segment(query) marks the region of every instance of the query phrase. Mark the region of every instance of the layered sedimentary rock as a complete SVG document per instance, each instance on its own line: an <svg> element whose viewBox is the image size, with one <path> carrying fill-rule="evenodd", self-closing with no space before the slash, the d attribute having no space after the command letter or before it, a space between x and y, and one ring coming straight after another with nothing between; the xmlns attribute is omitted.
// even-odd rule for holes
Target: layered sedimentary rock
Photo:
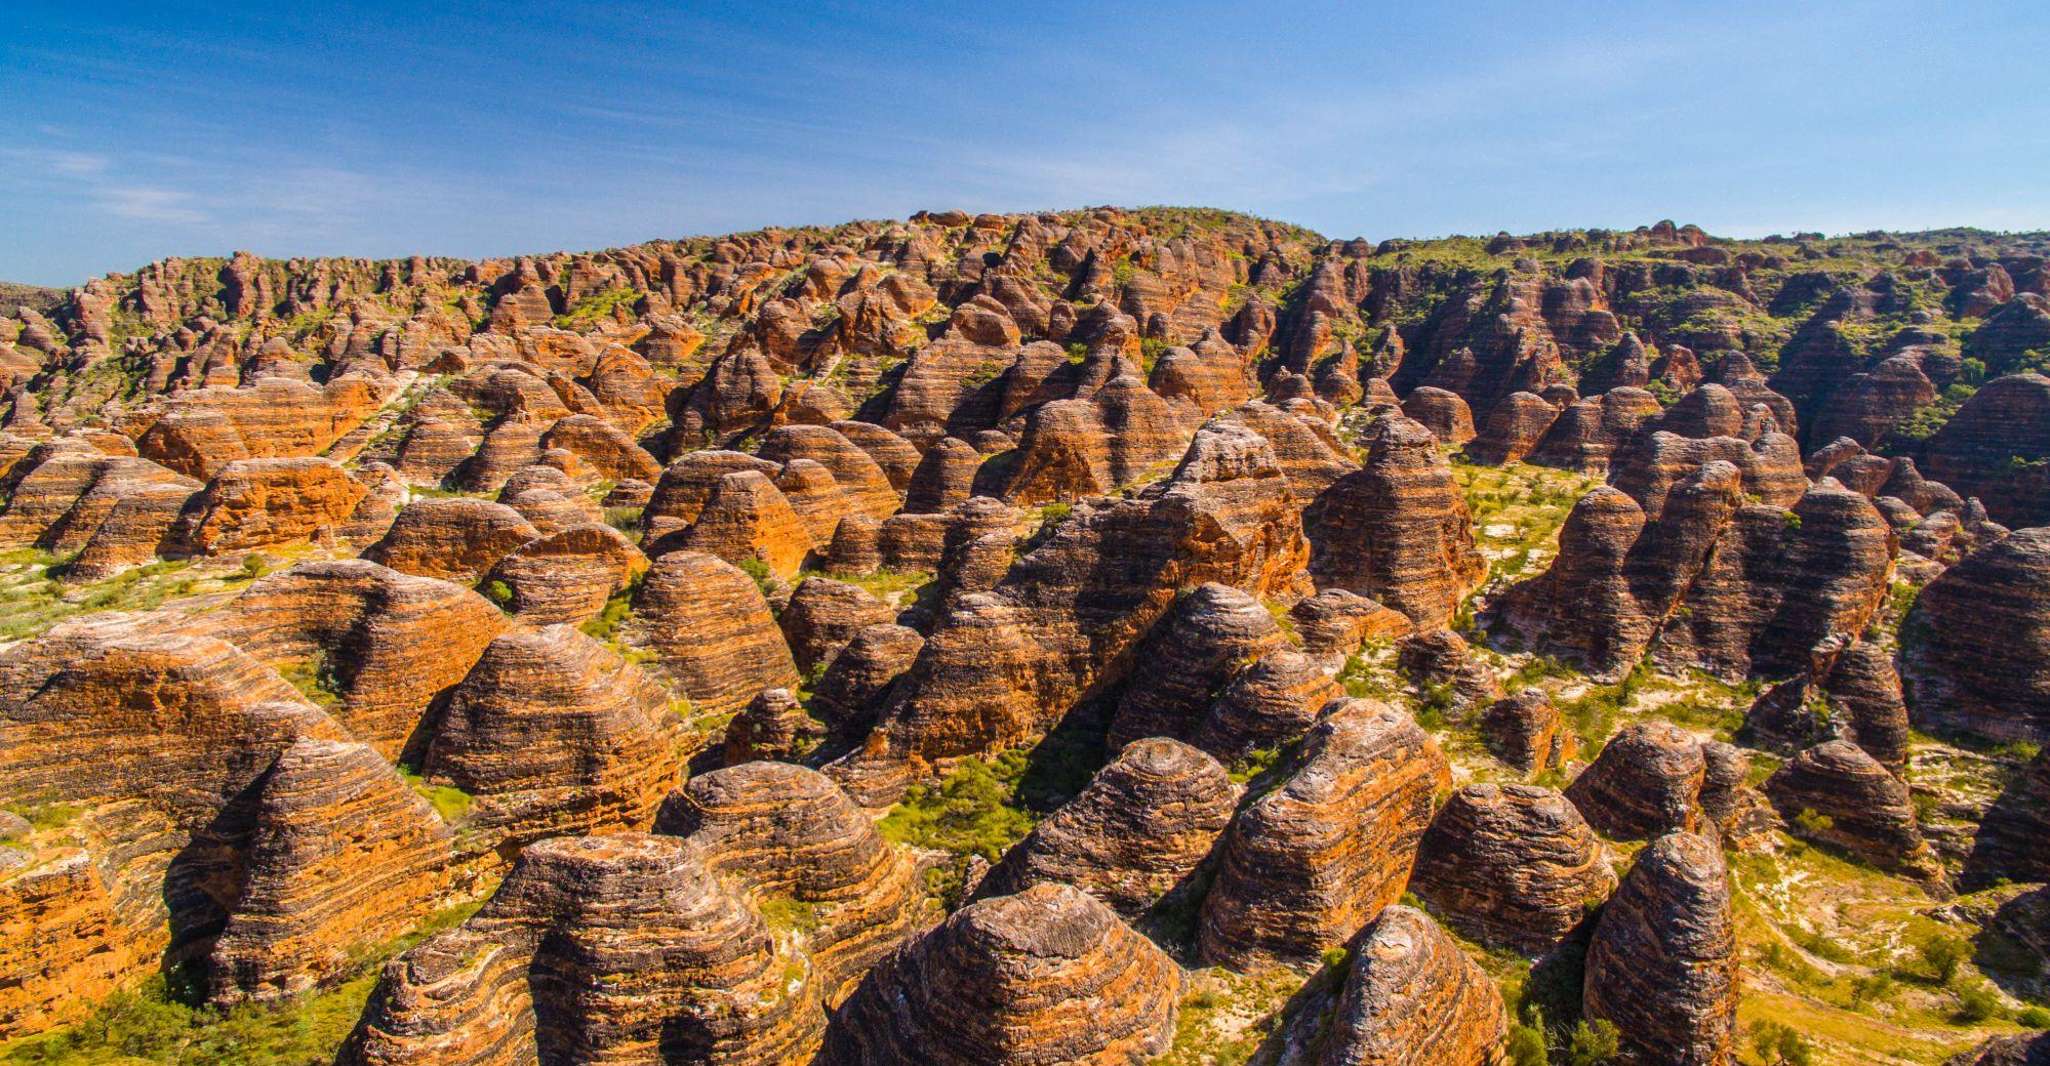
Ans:
<svg viewBox="0 0 2050 1066"><path fill-rule="evenodd" d="M893 624L877 624L858 630L831 661L813 689L812 709L832 728L853 736L870 726L891 686L912 666L924 644L924 637L909 627Z"/></svg>
<svg viewBox="0 0 2050 1066"><path fill-rule="evenodd" d="M1634 446L1619 455L1610 483L1634 497L1652 520L1657 520L1674 488L1711 462L1729 463L1739 473L1744 492L1771 506L1792 507L1809 487L1797 443L1784 433L1768 433L1753 442L1737 436L1683 437L1663 430L1640 436Z"/></svg>
<svg viewBox="0 0 2050 1066"><path fill-rule="evenodd" d="M650 566L647 559L634 544L618 531L606 525L578 524L525 543L498 561L479 585L491 593L502 583L507 598L503 605L528 624L545 625L581 622L600 613L611 596L626 588Z"/></svg>
<svg viewBox="0 0 2050 1066"><path fill-rule="evenodd" d="M1617 387L1597 396L1569 401L1528 454L1528 462L1594 474L1608 473L1619 449L1634 439L1646 421L1660 412L1659 402L1650 392L1634 387Z"/></svg>
<svg viewBox="0 0 2050 1066"><path fill-rule="evenodd" d="M763 439L757 455L772 462L785 463L800 458L813 460L828 469L855 509L876 518L886 518L899 508L901 499L889 476L873 458L833 427L812 425L791 425L776 428Z"/></svg>
<svg viewBox="0 0 2050 1066"><path fill-rule="evenodd" d="M738 711L757 693L768 688L797 688L800 679L791 653L759 588L745 572L713 555L679 550L655 559L634 598L634 627L699 711L714 714Z"/></svg>
<svg viewBox="0 0 2050 1066"><path fill-rule="evenodd" d="M1304 653L1285 648L1265 655L1236 672L1217 694L1190 739L1193 744L1220 759L1237 760L1260 750L1276 749L1304 734L1313 723L1319 710L1343 694L1342 687L1323 662Z"/></svg>
<svg viewBox="0 0 2050 1066"><path fill-rule="evenodd" d="M1412 890L1459 931L1489 947L1503 946L1541 956L1564 939L1616 886L1606 850L1575 806L1557 791L1536 786L1476 784L1455 791L1422 838L1411 883Z"/></svg>
<svg viewBox="0 0 2050 1066"><path fill-rule="evenodd" d="M1197 749L1169 738L1152 738L1133 742L1097 774L1080 794L1035 826L986 877L977 891L982 896L1008 895L1039 882L1056 882L1080 888L1111 907L1128 920L1135 920L1193 875L1231 818L1237 791L1221 765Z"/></svg>
<svg viewBox="0 0 2050 1066"><path fill-rule="evenodd" d="M1529 688L1490 704L1481 714L1479 724L1483 742L1498 759L1526 773L1538 773L1561 766L1571 757L1577 746L1576 739L1543 689Z"/></svg>
<svg viewBox="0 0 2050 1066"><path fill-rule="evenodd" d="M750 469L772 479L781 471L777 464L741 452L722 450L692 451L679 457L662 472L644 509L642 523L651 539L688 526L697 520L714 489L726 474Z"/></svg>
<svg viewBox="0 0 2050 1066"><path fill-rule="evenodd" d="M701 850L674 838L626 834L548 839L528 846L489 903L461 926L428 940L389 963L340 1061L363 1065L424 1062L641 1061L681 1057L713 1062L772 1063L797 1059L816 1038L820 1023L810 974L798 944L778 936L745 901L706 866Z"/></svg>
<svg viewBox="0 0 2050 1066"><path fill-rule="evenodd" d="M2024 529L1978 550L1925 586L1902 629L1903 667L1912 719L1923 728L1963 731L2003 739L2041 739L2050 736L2050 593L2050 528Z"/></svg>
<svg viewBox="0 0 2050 1066"><path fill-rule="evenodd" d="M788 643L800 672L807 674L828 664L858 632L872 625L887 624L895 619L895 611L858 586L814 576L799 584L778 618L778 623Z"/></svg>
<svg viewBox="0 0 2050 1066"><path fill-rule="evenodd" d="M1966 496L1981 499L1994 519L2013 527L2050 523L2050 478L2045 478L2043 459L2050 456L2050 437L2046 437L2044 413L2050 410L2050 378L2034 371L1998 378L1976 391L1924 447L1927 475Z"/></svg>
<svg viewBox="0 0 2050 1066"><path fill-rule="evenodd" d="M406 573L472 584L494 565L521 545L540 537L539 531L513 508L493 501L451 497L422 497L409 502L383 538L365 550L362 557Z"/></svg>
<svg viewBox="0 0 2050 1066"><path fill-rule="evenodd" d="M1499 604L1501 617L1545 649L1578 658L1599 675L1619 675L1650 649L1661 663L1697 667L1725 676L1806 668L1806 650L1831 635L1859 633L1881 605L1897 546L1890 527L1869 501L1828 481L1802 495L1791 510L1745 502L1742 475L1731 463L1711 462L1674 487L1656 520L1646 521L1646 510L1617 488L1600 487L1581 499L1561 531L1559 556L1545 573L1510 590Z"/></svg>
<svg viewBox="0 0 2050 1066"><path fill-rule="evenodd" d="M1843 849L1881 868L1905 872L1930 880L1941 880L1941 873L1922 836L1906 784L1851 741L1833 739L1798 753L1765 781L1764 791L1794 831Z"/></svg>
<svg viewBox="0 0 2050 1066"><path fill-rule="evenodd" d="M1405 417L1390 417L1380 422L1371 441L1365 467L1334 482L1304 516L1314 549L1311 569L1321 587L1338 587L1368 596L1408 616L1421 627L1443 626L1463 597L1481 582L1487 566L1473 545L1470 517L1463 497L1430 430Z"/></svg>
<svg viewBox="0 0 2050 1066"><path fill-rule="evenodd" d="M799 515L772 480L757 471L743 470L723 475L713 487L695 521L675 539L673 546L694 552L709 553L734 564L759 563L781 578L793 576L813 550L811 537ZM671 543L666 539L649 550L660 551Z"/></svg>
<svg viewBox="0 0 2050 1066"><path fill-rule="evenodd" d="M305 563L258 580L220 612L218 623L220 634L262 660L309 677L338 701L332 713L354 736L395 758L415 731L434 697L463 679L490 641L510 626L504 614L475 592L443 581L410 576L361 559Z"/></svg>
<svg viewBox="0 0 2050 1066"><path fill-rule="evenodd" d="M1901 683L1888 650L1873 642L1831 638L1810 651L1811 669L1763 693L1746 713L1745 734L1750 742L1789 754L1819 742L1840 737L1851 740L1898 775L1906 767L1909 724Z"/></svg>
<svg viewBox="0 0 2050 1066"><path fill-rule="evenodd" d="M74 621L0 654L0 741L9 756L0 762L0 795L61 798L92 815L74 826L82 846L64 851L44 873L10 872L3 922L17 931L0 954L0 1019L46 1019L76 1014L84 1000L136 979L169 948L185 956L203 949L228 919L238 894L212 875L237 870L255 820L251 799L281 754L302 740L344 741L342 729L259 662L224 642L126 615ZM320 886L310 887L304 974L284 958L266 977L283 983L320 975L324 953L353 946L349 931L321 923L343 896L319 898ZM313 833L307 856L344 838Z"/></svg>
<svg viewBox="0 0 2050 1066"><path fill-rule="evenodd" d="M1322 1066L1494 1066L1504 1061L1502 1046L1508 1027L1502 997L1486 974L1425 912L1400 905L1387 907L1357 942L1318 1063Z"/></svg>
<svg viewBox="0 0 2050 1066"><path fill-rule="evenodd" d="M1109 741L1118 747L1144 737L1187 738L1208 707L1212 696L1245 664L1281 646L1283 638L1279 627L1259 600L1242 590L1211 582L1180 596L1142 644L1129 686L1113 717Z"/></svg>
<svg viewBox="0 0 2050 1066"><path fill-rule="evenodd" d="M976 473L984 458L971 444L957 438L949 436L937 441L925 451L908 484L903 510L912 513L931 513L944 511L972 497Z"/></svg>
<svg viewBox="0 0 2050 1066"><path fill-rule="evenodd" d="M1400 895L1409 877L1419 841L1430 819L1434 792L1450 784L1448 767L1433 741L1404 713L1366 700L1335 701L1308 735L1292 774L1278 787L1242 810L1226 832L1216 881L1202 908L1198 947L1205 959L1239 968L1264 960L1300 962L1344 941Z"/></svg>
<svg viewBox="0 0 2050 1066"><path fill-rule="evenodd" d="M725 765L732 766L761 760L800 761L829 736L825 723L812 715L789 689L767 689L756 695L727 726L720 754Z"/></svg>
<svg viewBox="0 0 2050 1066"><path fill-rule="evenodd" d="M174 536L180 550L204 556L335 535L348 521L368 491L336 463L325 458L243 459L223 466L189 510Z"/></svg>
<svg viewBox="0 0 2050 1066"><path fill-rule="evenodd" d="M1981 820L1961 879L1961 887L1978 888L2003 878L2018 882L2050 882L2050 827L2050 755L2040 751L2012 779Z"/></svg>
<svg viewBox="0 0 2050 1066"><path fill-rule="evenodd" d="M1164 953L1119 921L1115 913L1086 893L1066 885L1040 884L1014 895L974 902L878 966L834 1017L818 1062L832 1066L880 1066L915 1061L944 1066L1013 1066L1057 1062L1111 1066L1157 1056L1171 1044L1182 980L1178 969Z"/></svg>
<svg viewBox="0 0 2050 1066"><path fill-rule="evenodd" d="M278 377L263 378L248 388L207 388L176 397L136 442L140 455L200 480L210 478L228 463L239 459L314 455L366 420L381 404L385 388L360 375L343 375L321 387Z"/></svg>
<svg viewBox="0 0 2050 1066"><path fill-rule="evenodd" d="M1484 424L1476 436L1466 444L1465 454L1473 461L1490 465L1497 465L1522 460L1531 455L1559 415L1559 409L1542 397L1528 392L1515 392L1506 397L1490 411Z"/></svg>
<svg viewBox="0 0 2050 1066"><path fill-rule="evenodd" d="M1076 700L1121 680L1131 665L1128 653L1173 603L1179 590L1215 581L1256 597L1296 589L1308 548L1271 446L1243 426L1218 422L1200 431L1173 476L1126 499L1083 504L1016 560L991 590L956 595L930 633L914 665L897 684L870 747L856 763L838 770L849 783L871 771L886 771L884 781L897 780L892 764L984 751L1017 743L1047 730Z"/></svg>
<svg viewBox="0 0 2050 1066"><path fill-rule="evenodd" d="M566 626L508 632L492 641L466 677L450 692L419 766L429 782L450 784L478 798L469 821L508 847L562 833L647 828L660 801L680 780L683 728L670 709L669 695L637 667L584 634Z"/></svg>
<svg viewBox="0 0 2050 1066"><path fill-rule="evenodd" d="M1433 387L1425 386L1413 390L1401 405L1402 414L1429 429L1441 445L1456 446L1465 444L1476 436L1472 415L1465 401L1456 393Z"/></svg>
<svg viewBox="0 0 2050 1066"><path fill-rule="evenodd" d="M816 994L829 1001L920 925L925 912L914 861L885 842L869 819L839 788L818 772L788 763L762 760L696 776L665 803L656 823L659 831L684 836L714 872L741 885L756 904L793 902L806 911L804 944Z"/></svg>
<svg viewBox="0 0 2050 1066"><path fill-rule="evenodd" d="M1624 727L1611 738L1594 761L1572 781L1565 793L1588 822L1609 835L1625 839L1653 838L1673 831L1693 831L1701 825L1699 797L1707 767L1699 740L1668 722L1639 722Z"/></svg>
<svg viewBox="0 0 2050 1066"><path fill-rule="evenodd" d="M1992 1037L1973 1048L1946 1059L1946 1066L2037 1066L2050 1061L2050 1033L2038 1032Z"/></svg>
<svg viewBox="0 0 2050 1066"><path fill-rule="evenodd" d="M374 750L366 745L308 738L284 750L257 787L254 828L244 859L247 875L231 915L210 955L213 1000L220 1003L287 998L343 974L361 949L390 941L440 904L448 885L454 850L452 831Z"/></svg>
<svg viewBox="0 0 2050 1066"><path fill-rule="evenodd" d="M1463 719L1477 708L1488 706L1502 695L1501 684L1489 668L1475 657L1468 642L1450 629L1437 629L1405 637L1397 646L1397 665L1399 670L1444 709Z"/></svg>
<svg viewBox="0 0 2050 1066"><path fill-rule="evenodd" d="M1321 658L1335 657L1341 659L1357 650L1368 641L1402 637L1415 626L1407 617L1368 598L1343 589L1325 589L1296 603L1290 610L1290 616L1296 627L1305 653Z"/></svg>
<svg viewBox="0 0 2050 1066"><path fill-rule="evenodd" d="M1709 1066L1733 1061L1738 989L1735 933L1728 875L1719 846L1708 837L1678 832L1657 839L1640 853L1598 920L1586 957L1583 1008L1587 1016L1616 1025L1623 1053L1636 1061Z"/></svg>

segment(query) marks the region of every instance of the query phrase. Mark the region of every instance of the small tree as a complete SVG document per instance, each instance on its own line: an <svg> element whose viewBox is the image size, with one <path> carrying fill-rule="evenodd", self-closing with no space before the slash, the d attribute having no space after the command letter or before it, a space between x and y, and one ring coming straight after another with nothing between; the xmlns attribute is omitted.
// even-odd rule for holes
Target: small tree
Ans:
<svg viewBox="0 0 2050 1066"><path fill-rule="evenodd" d="M1616 1026L1607 1020L1598 1019L1591 1021L1584 1020L1576 1024L1571 1036L1568 1051L1569 1066L1600 1066L1613 1060L1619 1052L1620 1034Z"/></svg>
<svg viewBox="0 0 2050 1066"><path fill-rule="evenodd" d="M1940 983L1948 984L1954 979L1965 957L1964 944L1956 938L1939 935L1935 935L1924 941L1918 948L1923 963L1927 966L1932 977Z"/></svg>

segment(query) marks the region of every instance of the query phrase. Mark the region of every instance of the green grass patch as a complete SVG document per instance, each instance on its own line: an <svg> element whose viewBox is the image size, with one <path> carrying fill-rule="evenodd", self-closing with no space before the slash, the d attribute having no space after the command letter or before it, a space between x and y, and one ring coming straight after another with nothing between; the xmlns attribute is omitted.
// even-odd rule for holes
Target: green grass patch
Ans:
<svg viewBox="0 0 2050 1066"><path fill-rule="evenodd" d="M453 824L466 817L474 803L474 797L462 789L449 785L440 785L427 782L417 771L402 765L397 768L400 775L413 790L428 801L445 822Z"/></svg>

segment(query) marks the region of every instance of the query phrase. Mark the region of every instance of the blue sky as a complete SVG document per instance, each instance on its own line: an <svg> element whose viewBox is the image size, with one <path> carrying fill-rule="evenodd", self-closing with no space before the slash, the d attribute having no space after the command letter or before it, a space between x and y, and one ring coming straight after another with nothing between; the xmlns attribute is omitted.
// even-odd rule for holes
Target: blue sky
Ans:
<svg viewBox="0 0 2050 1066"><path fill-rule="evenodd" d="M9 0L0 11L0 279L64 285L171 254L487 255L611 246L660 237L903 214L925 207L1010 211L1098 204L1198 203L1280 217L1337 236L1389 237L1643 224L1667 216L1733 235L1969 224L2008 229L2050 228L2050 17L2040 3L1433 3L1145 5L802 4L462 5L339 3L88 4Z"/></svg>

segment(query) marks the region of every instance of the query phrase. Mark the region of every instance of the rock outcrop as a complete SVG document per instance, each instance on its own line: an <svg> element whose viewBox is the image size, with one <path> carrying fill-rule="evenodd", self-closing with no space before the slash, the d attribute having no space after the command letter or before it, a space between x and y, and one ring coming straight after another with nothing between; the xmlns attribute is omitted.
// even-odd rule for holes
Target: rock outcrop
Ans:
<svg viewBox="0 0 2050 1066"><path fill-rule="evenodd" d="M1545 954L1566 938L1616 887L1607 850L1571 802L1554 790L1535 786L1476 784L1455 791L1422 838L1410 889L1462 933L1488 947L1506 947L1535 956Z"/></svg>
<svg viewBox="0 0 2050 1066"><path fill-rule="evenodd" d="M1634 1061L1703 1066L1733 1062L1738 988L1736 941L1728 874L1720 849L1712 839L1689 833L1673 833L1654 840L1639 855L1599 918L1586 956L1583 1007L1586 1016L1611 1022L1619 1030L1620 1050Z"/></svg>
<svg viewBox="0 0 2050 1066"><path fill-rule="evenodd" d="M1296 590L1308 548L1271 445L1243 426L1217 422L1199 432L1173 475L1127 499L1082 504L1015 560L991 590L954 596L930 632L916 662L897 683L874 736L859 758L835 771L869 801L904 783L907 762L995 750L1041 735L1079 699L1121 681L1132 667L1130 653L1185 589L1216 581L1256 597Z"/></svg>
<svg viewBox="0 0 2050 1066"><path fill-rule="evenodd" d="M245 881L210 956L211 998L216 1003L285 999L343 975L364 945L382 944L402 934L440 904L449 886L454 849L453 832L372 748L362 744L306 738L283 751L258 784L253 829L244 857Z"/></svg>
<svg viewBox="0 0 2050 1066"><path fill-rule="evenodd" d="M1404 713L1366 700L1335 701L1306 738L1292 773L1276 788L1244 808L1226 831L1216 882L1202 906L1198 948L1205 959L1237 968L1263 961L1301 962L1345 941L1403 893L1437 793L1450 784L1446 761L1432 740Z"/></svg>
<svg viewBox="0 0 2050 1066"><path fill-rule="evenodd" d="M1461 599L1481 582L1487 566L1474 546L1468 508L1431 431L1406 417L1391 417L1381 421L1370 442L1365 467L1334 482L1304 516L1313 547L1312 572L1321 587L1338 587L1366 596L1405 614L1424 629L1442 626L1451 618Z"/></svg>
<svg viewBox="0 0 2050 1066"><path fill-rule="evenodd" d="M1907 873L1940 884L1942 872L1922 836L1906 784L1850 740L1830 740L1801 752L1784 764L1765 782L1764 790L1793 832L1840 848L1880 868Z"/></svg>
<svg viewBox="0 0 2050 1066"><path fill-rule="evenodd" d="M1106 1066L1141 1061L1165 1051L1172 1040L1182 980L1177 966L1159 949L1124 925L1109 908L1075 887L1043 883L1014 895L973 902L878 966L833 1017L819 1061L824 1066L883 1066L916 1061L942 1066L1016 1066L1057 1062Z"/></svg>
<svg viewBox="0 0 2050 1066"><path fill-rule="evenodd" d="M2050 738L2050 591L2050 528L2024 529L1979 549L1925 586L1901 629L1903 670L1911 718L1924 729L1968 732L1993 738L2036 740Z"/></svg>
<svg viewBox="0 0 2050 1066"><path fill-rule="evenodd" d="M568 625L510 632L495 638L465 678L449 693L419 766L431 783L451 785L477 798L469 821L508 852L529 841L567 833L647 828L660 801L681 780L684 729L671 710L668 694L631 663Z"/></svg>
<svg viewBox="0 0 2050 1066"><path fill-rule="evenodd" d="M1501 996L1485 972L1426 914L1409 906L1388 906L1353 946L1350 963L1318 1066L1496 1066L1504 1061L1502 1045L1507 1033L1507 1019Z"/></svg>
<svg viewBox="0 0 2050 1066"><path fill-rule="evenodd" d="M791 652L758 586L745 572L718 557L700 552L676 551L655 559L635 596L632 629L656 653L662 669L675 680L698 712L709 714L735 713L764 688L797 688L800 680Z"/></svg>
<svg viewBox="0 0 2050 1066"><path fill-rule="evenodd" d="M1035 826L985 878L977 892L984 896L1013 894L1034 883L1056 882L1082 889L1134 922L1155 904L1188 881L1231 819L1237 791L1221 765L1202 752L1172 739L1154 738L1133 742L1097 774L1080 794Z"/></svg>
<svg viewBox="0 0 2050 1066"><path fill-rule="evenodd" d="M1590 824L1614 837L1625 839L1654 838L1674 831L1695 831L1702 825L1699 799L1707 767L1700 741L1675 725L1663 722L1640 722L1625 726L1611 738L1594 761L1573 780L1564 793Z"/></svg>
<svg viewBox="0 0 2050 1066"><path fill-rule="evenodd" d="M405 573L472 585L513 550L541 536L539 531L512 507L492 501L455 497L421 497L407 504L383 538L363 551L363 558Z"/></svg>
<svg viewBox="0 0 2050 1066"><path fill-rule="evenodd" d="M465 677L491 641L511 626L504 614L478 594L447 582L408 575L362 559L304 563L256 581L218 614L218 633L254 656L306 680L323 700L334 700L333 715L354 736L395 759L418 730L433 700Z"/></svg>

